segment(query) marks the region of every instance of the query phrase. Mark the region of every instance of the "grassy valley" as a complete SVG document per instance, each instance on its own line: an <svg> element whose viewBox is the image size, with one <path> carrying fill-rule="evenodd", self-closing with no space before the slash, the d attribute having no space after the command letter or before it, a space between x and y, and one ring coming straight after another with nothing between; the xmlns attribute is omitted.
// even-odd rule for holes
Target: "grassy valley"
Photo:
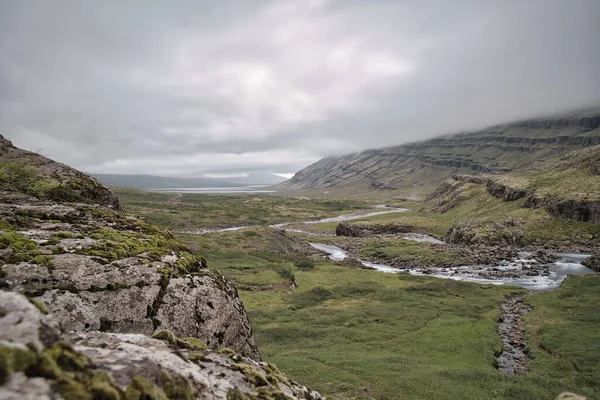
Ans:
<svg viewBox="0 0 600 400"><path fill-rule="evenodd" d="M294 232L281 233L278 229L259 227L205 235L177 234L179 238L235 283L249 315L256 339L264 359L275 363L299 382L307 382L332 399L551 399L566 389L594 398L600 394L599 358L596 309L600 298L600 276L569 277L559 290L526 297L533 309L525 318L529 373L515 376L502 375L496 368L496 358L503 347L496 329L500 313L500 304L506 297L526 291L517 287L484 285L404 274L390 274L338 265L320 255L306 244L310 241L347 245L363 257L398 258L430 265L457 260L468 261L458 248L441 249L434 245L395 238L351 238L334 236L338 222L300 226L310 233ZM523 208L524 198L508 202L491 194L485 185L456 180L454 204L442 213L439 209L443 195L421 204L389 199L386 204L410 208L409 212L375 216L351 222L351 226L401 225L440 238L468 215L476 234L473 241L500 243L514 229L521 230L528 243L554 240L561 244L579 237L582 245L598 242L599 224L552 217L545 208ZM126 209L147 217L164 226L183 230L312 220L346 213L373 206L374 200L305 200L265 195L185 195L175 198L171 195L121 191L120 197ZM520 219L519 224L498 229L498 222Z"/></svg>

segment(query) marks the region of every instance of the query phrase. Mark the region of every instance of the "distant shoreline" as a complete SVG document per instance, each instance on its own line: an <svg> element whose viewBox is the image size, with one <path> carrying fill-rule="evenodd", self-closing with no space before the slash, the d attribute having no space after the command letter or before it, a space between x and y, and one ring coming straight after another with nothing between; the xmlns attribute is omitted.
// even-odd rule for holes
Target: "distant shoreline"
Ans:
<svg viewBox="0 0 600 400"><path fill-rule="evenodd" d="M198 193L198 194L205 193L226 194L227 193L275 193L275 190L266 190L261 188L267 187L270 185L257 185L255 186L225 187L204 187L182 188L150 188L144 189L145 191L165 193L187 193L191 194Z"/></svg>

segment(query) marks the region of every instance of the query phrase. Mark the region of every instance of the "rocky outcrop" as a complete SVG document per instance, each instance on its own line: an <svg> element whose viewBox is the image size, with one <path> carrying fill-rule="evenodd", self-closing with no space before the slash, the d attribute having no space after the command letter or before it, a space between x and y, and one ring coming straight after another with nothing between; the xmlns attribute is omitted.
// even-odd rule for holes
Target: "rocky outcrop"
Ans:
<svg viewBox="0 0 600 400"><path fill-rule="evenodd" d="M545 208L552 216L575 220L579 221L596 223L600 222L600 201L596 200L589 200L561 199L539 195L535 193L526 199L523 206L529 208Z"/></svg>
<svg viewBox="0 0 600 400"><path fill-rule="evenodd" d="M51 315L44 315L43 310L19 294L0 291L0 391L0 398L8 400L95 399L127 400L132 399L295 399L318 400L323 398L318 393L298 384L284 376L274 365L242 357L228 348L217 352L206 350L206 344L196 339L178 337L168 331L161 331L152 338L138 334L105 333L96 331L66 335L60 330L60 323Z"/></svg>
<svg viewBox="0 0 600 400"><path fill-rule="evenodd" d="M260 359L243 306L235 288L219 272L208 270L205 259L195 255L168 231L136 217L121 212L117 196L93 179L71 168L47 159L43 156L18 149L5 139L0 137L0 267L0 288L25 294L44 304L69 332L97 331L151 335L158 330L169 329L177 335L202 339L212 349L228 347L245 356Z"/></svg>
<svg viewBox="0 0 600 400"><path fill-rule="evenodd" d="M451 244L468 245L480 244L491 245L508 245L521 247L527 244L526 238L523 232L518 228L525 222L519 218L511 217L491 224L487 224L484 226L480 226L472 222L467 222L457 223L451 226L446 234L444 241Z"/></svg>
<svg viewBox="0 0 600 400"><path fill-rule="evenodd" d="M587 267L599 272L600 272L600 253L599 253L591 255L588 259L587 257L583 262L583 265L587 266Z"/></svg>
<svg viewBox="0 0 600 400"><path fill-rule="evenodd" d="M0 192L0 215L5 223L0 229L0 249L1 253L0 286L8 290L20 292L44 302L67 329L74 332L98 331L151 334L158 329L170 329L179 335L196 337L205 341L212 348L231 347L245 356L259 357L244 309L234 287L218 273L208 269L204 260L194 255L169 232L138 218L110 209L78 203L60 204L23 195Z"/></svg>
<svg viewBox="0 0 600 400"><path fill-rule="evenodd" d="M16 147L9 141L0 135L0 190L13 190L51 200L62 201L82 202L99 205L122 210L117 196L94 178L91 177L63 164L51 160L39 154L23 150Z"/></svg>
<svg viewBox="0 0 600 400"><path fill-rule="evenodd" d="M397 235L397 234L413 232L415 228L408 226L389 224L384 225L378 224L361 225L357 224L350 224L341 222L336 228L336 236L357 237L374 237L380 235Z"/></svg>
<svg viewBox="0 0 600 400"><path fill-rule="evenodd" d="M526 189L512 186L499 180L489 179L486 186L489 193L495 197L502 199L505 201L512 201L520 199L526 196L528 192Z"/></svg>

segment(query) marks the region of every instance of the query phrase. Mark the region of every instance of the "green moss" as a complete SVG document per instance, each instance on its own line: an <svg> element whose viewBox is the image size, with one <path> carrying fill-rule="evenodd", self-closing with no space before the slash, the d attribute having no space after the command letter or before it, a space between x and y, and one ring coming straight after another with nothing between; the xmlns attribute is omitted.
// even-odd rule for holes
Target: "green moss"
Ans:
<svg viewBox="0 0 600 400"><path fill-rule="evenodd" d="M176 375L174 375L163 369L161 372L161 385L163 390L169 399L173 399L190 400L194 398L193 393L192 387L190 383L186 378Z"/></svg>
<svg viewBox="0 0 600 400"><path fill-rule="evenodd" d="M21 234L11 231L0 234L0 249L12 249L12 254L5 260L9 263L31 262L36 256L40 255L37 244L32 240Z"/></svg>
<svg viewBox="0 0 600 400"><path fill-rule="evenodd" d="M64 400L94 400L91 393L88 390L88 389L84 383L77 380L72 377L64 375L59 377L56 381L56 385L55 388L58 393L61 394Z"/></svg>
<svg viewBox="0 0 600 400"><path fill-rule="evenodd" d="M207 348L207 344L203 341L196 338L186 337L188 338L181 338L180 341L182 341L186 343L186 347L192 350L204 350Z"/></svg>
<svg viewBox="0 0 600 400"><path fill-rule="evenodd" d="M62 239L74 238L77 236L69 232L57 232L54 236L55 238Z"/></svg>
<svg viewBox="0 0 600 400"><path fill-rule="evenodd" d="M29 302L35 306L41 313L45 315L48 314L48 310L45 303L44 302L34 298L28 298Z"/></svg>
<svg viewBox="0 0 600 400"><path fill-rule="evenodd" d="M7 377L13 373L25 371L37 362L38 356L36 352L32 350L26 350L0 345L0 384L4 383Z"/></svg>
<svg viewBox="0 0 600 400"><path fill-rule="evenodd" d="M31 193L34 184L37 178L38 169L30 166L23 162L7 161L3 160L0 164L0 189L20 192L25 193Z"/></svg>
<svg viewBox="0 0 600 400"><path fill-rule="evenodd" d="M114 261L125 258L143 255L153 261L160 261L162 257L167 254L174 254L179 258L174 265L162 267L167 270L175 272L179 275L183 275L196 272L202 270L201 261L197 257L190 253L188 248L169 233L158 228L157 233L153 233L130 231L122 231L101 227L89 236L100 242L88 248L78 249L76 253L95 256L104 258L109 261ZM146 226L143 230L151 229Z"/></svg>
<svg viewBox="0 0 600 400"><path fill-rule="evenodd" d="M83 355L77 352L68 344L64 342L57 342L43 352L46 353L55 360L58 365L63 371L72 372L79 372L84 370L89 364L89 360Z"/></svg>
<svg viewBox="0 0 600 400"><path fill-rule="evenodd" d="M179 338L172 332L168 330L160 330L152 335L152 338L165 341L176 347L188 349L193 350L204 350L207 348L207 344L203 341L196 338Z"/></svg>
<svg viewBox="0 0 600 400"><path fill-rule="evenodd" d="M94 400L118 400L122 399L122 395L120 390L113 385L108 382L98 381L93 382L90 388L90 391Z"/></svg>
<svg viewBox="0 0 600 400"><path fill-rule="evenodd" d="M165 392L159 387L153 383L144 378L140 376L135 376L132 380L130 384L125 391L125 396L126 400L169 400Z"/></svg>
<svg viewBox="0 0 600 400"><path fill-rule="evenodd" d="M37 255L31 259L31 262L35 264L43 265L51 268L52 267L54 266L53 261L53 257L49 255Z"/></svg>
<svg viewBox="0 0 600 400"><path fill-rule="evenodd" d="M263 375L260 371L253 367L249 365L245 364L235 364L231 369L241 372L248 380L248 381L253 388L267 386L271 383L267 379L265 375Z"/></svg>
<svg viewBox="0 0 600 400"><path fill-rule="evenodd" d="M227 400L253 400L257 399L257 397L243 392L238 389L234 389L236 390L232 390L227 393Z"/></svg>
<svg viewBox="0 0 600 400"><path fill-rule="evenodd" d="M206 361L206 358L205 353L201 352L190 352L192 353L187 353L184 355L186 359L187 359L193 362L201 362Z"/></svg>
<svg viewBox="0 0 600 400"><path fill-rule="evenodd" d="M267 375L267 379L271 384L283 383L287 381L287 379L279 370L276 366L268 362L266 366L261 366L261 367L265 372Z"/></svg>
<svg viewBox="0 0 600 400"><path fill-rule="evenodd" d="M229 348L223 348L218 351L221 354L225 355L229 357L236 355L235 351Z"/></svg>

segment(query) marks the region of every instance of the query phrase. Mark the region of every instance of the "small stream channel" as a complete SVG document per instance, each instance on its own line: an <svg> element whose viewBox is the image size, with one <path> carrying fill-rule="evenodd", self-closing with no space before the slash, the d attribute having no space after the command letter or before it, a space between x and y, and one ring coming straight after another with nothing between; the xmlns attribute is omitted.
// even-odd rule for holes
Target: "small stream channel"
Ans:
<svg viewBox="0 0 600 400"><path fill-rule="evenodd" d="M520 286L529 290L529 294L535 291L548 291L558 288L564 279L569 275L582 275L596 273L581 263L589 254L557 253L559 259L551 264L548 271L542 271L537 275L529 276L524 274L527 267L537 262L530 253L522 252L517 259L503 262L496 266L470 266L447 268L434 268L435 273L427 275L441 278L488 284ZM525 351L524 333L521 324L521 317L532 309L522 301L526 295L518 295L509 298L502 302L501 307L502 314L498 323L498 332L503 344L502 353L497 357L499 371L504 374L511 375L527 372L527 357ZM317 243L309 243L315 248L328 254L329 258L335 261L341 261L350 256L348 252L336 246ZM360 260L365 266L386 273L408 272L414 275L426 275L417 269L399 269L391 266ZM519 278L498 276L493 279L480 277L491 270L501 271L524 272Z"/></svg>
<svg viewBox="0 0 600 400"><path fill-rule="evenodd" d="M596 273L581 263L590 254L556 253L559 259L550 265L548 269L532 274L530 266L538 263L531 252L520 252L518 258L501 262L494 266L481 266L477 265L443 268L429 268L426 273L418 269L401 269L388 265L359 260L366 267L385 273L407 272L414 275L426 276L485 284L518 286L529 290L528 294L538 291L547 291L557 289L568 275L582 275ZM531 310L523 301L524 295L519 295L506 299L501 305L502 314L498 326L498 331L503 343L503 349L498 358L498 370L502 373L512 375L526 372L527 359L524 349L524 336L520 321L522 316ZM341 222L381 215L409 211L404 208L389 208L384 205L375 205L377 211L352 213L329 218L300 222L292 222L268 225L270 227L295 232L301 232L311 235L315 234L301 228L300 225L310 225L333 222ZM348 252L336 246L318 243L310 243L311 246L325 253L334 261L341 261L351 256ZM212 229L208 228L182 231L178 233L202 235L214 233L234 231L254 227L252 226L238 226L234 227ZM408 233L403 236L404 239L435 244L444 244L444 242L425 234Z"/></svg>

